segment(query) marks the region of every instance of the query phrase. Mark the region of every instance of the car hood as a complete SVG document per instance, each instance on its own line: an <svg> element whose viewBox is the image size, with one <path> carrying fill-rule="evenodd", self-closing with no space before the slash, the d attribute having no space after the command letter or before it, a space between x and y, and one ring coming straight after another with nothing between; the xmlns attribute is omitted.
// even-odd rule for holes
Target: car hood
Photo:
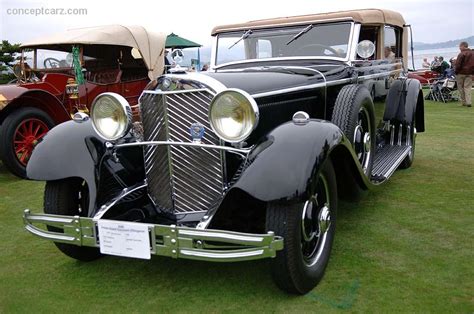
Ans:
<svg viewBox="0 0 474 314"><path fill-rule="evenodd" d="M221 83L228 88L235 88L243 90L252 95L266 93L284 89L306 86L325 82L328 80L333 80L337 77L348 77L347 67L338 66L329 68L323 71L315 70L311 68L297 67L268 67L241 69L233 71L211 72L205 72L204 75L211 77Z"/></svg>

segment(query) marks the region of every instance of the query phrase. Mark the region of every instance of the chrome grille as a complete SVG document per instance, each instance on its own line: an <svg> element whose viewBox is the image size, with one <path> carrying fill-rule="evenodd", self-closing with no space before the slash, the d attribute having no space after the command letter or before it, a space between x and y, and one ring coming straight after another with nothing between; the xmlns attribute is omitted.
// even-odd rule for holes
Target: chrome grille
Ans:
<svg viewBox="0 0 474 314"><path fill-rule="evenodd" d="M222 196L223 184L222 156L219 150L179 146L149 146L144 149L145 164L149 193L156 205L169 212L182 213L206 211ZM141 110L145 141L171 140L169 141L191 142L189 130L192 123L199 122L205 126L205 134L202 142L206 144L219 145L219 139L212 130L208 121L208 108L213 95L206 91L190 91L164 94L152 92L145 92L141 99Z"/></svg>

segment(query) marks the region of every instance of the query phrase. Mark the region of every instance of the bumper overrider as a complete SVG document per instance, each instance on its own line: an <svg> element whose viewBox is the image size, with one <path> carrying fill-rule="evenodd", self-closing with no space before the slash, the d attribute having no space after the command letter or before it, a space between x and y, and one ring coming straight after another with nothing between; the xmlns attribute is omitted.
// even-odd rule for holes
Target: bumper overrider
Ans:
<svg viewBox="0 0 474 314"><path fill-rule="evenodd" d="M178 258L208 261L226 262L242 261L276 257L276 251L283 250L283 239L272 232L265 234L253 234L219 230L189 228L172 225L165 225L141 223L148 230L149 246L150 254ZM32 214L27 208L23 216L26 230L38 237L56 242L88 247L100 247L98 226L100 219L75 216L67 216L43 214ZM58 228L58 232L50 231L39 227L40 225ZM112 223L128 223L121 221L106 220Z"/></svg>

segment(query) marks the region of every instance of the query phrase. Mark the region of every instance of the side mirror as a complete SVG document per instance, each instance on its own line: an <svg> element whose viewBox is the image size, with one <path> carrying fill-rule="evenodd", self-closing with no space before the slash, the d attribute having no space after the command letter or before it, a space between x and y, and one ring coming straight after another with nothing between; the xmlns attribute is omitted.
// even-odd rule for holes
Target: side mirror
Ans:
<svg viewBox="0 0 474 314"><path fill-rule="evenodd" d="M359 42L357 46L357 54L360 58L367 59L371 57L374 53L375 51L375 47L374 43L369 40L364 40L360 42Z"/></svg>

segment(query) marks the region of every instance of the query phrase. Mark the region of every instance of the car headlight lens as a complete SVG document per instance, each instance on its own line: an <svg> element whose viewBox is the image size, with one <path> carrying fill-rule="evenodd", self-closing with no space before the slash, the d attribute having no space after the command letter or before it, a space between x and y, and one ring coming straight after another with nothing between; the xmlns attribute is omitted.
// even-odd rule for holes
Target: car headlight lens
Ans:
<svg viewBox="0 0 474 314"><path fill-rule="evenodd" d="M104 93L97 96L92 103L91 112L91 117L95 131L102 137L107 140L115 140L124 136L130 129L132 117L131 109L125 98L118 94L114 93Z"/></svg>
<svg viewBox="0 0 474 314"><path fill-rule="evenodd" d="M247 138L255 128L258 123L259 113L257 105L254 99L247 93L241 90L235 89L228 89L216 95L211 102L209 112L209 118L211 126L215 133L223 140L232 143L241 142Z"/></svg>

